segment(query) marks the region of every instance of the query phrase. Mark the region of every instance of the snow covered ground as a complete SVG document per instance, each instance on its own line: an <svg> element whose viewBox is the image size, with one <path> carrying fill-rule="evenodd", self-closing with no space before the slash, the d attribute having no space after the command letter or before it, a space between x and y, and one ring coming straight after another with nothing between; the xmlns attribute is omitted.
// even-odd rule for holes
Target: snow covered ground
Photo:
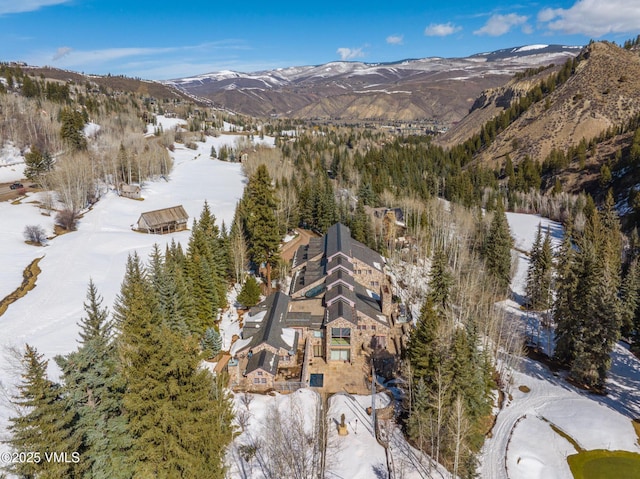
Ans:
<svg viewBox="0 0 640 479"><path fill-rule="evenodd" d="M491 439L487 439L482 451L480 473L482 478L501 479L573 478L565 457L578 451L571 442L553 429L551 425L570 437L581 448L588 450L596 449L623 450L640 453L638 438L632 425L632 418L640 418L640 362L623 345L617 345L612 355L612 365L607 383L608 396L600 396L589 394L572 386L559 374L553 374L544 365L526 358L521 360L519 371L514 371L510 394L498 415ZM538 216L508 213L507 217L517 249L529 251L532 246L539 222L545 228L549 225L555 246L561 241L562 230L560 225ZM517 270L511 285L516 300L523 294L528 264L527 255L518 252ZM514 321L534 320L531 314L521 311L517 302L508 300L501 303L511 314Z"/></svg>
<svg viewBox="0 0 640 479"><path fill-rule="evenodd" d="M130 228L143 212L182 204L192 220L198 217L206 199L220 224L223 220L228 226L232 220L236 203L242 194L246 180L238 163L228 163L210 159L211 147L234 146L237 135L219 135L197 143L197 150L187 149L177 143L174 153L175 167L169 178L145 183L142 189L143 201L126 199L110 191L79 221L78 230L52 239L44 248L25 244L23 234L25 225L42 225L49 235L53 235L53 217L42 216L36 203L40 194L31 194L19 204L0 202L0 266L0 299L20 286L23 269L35 258L42 257L39 265L42 271L33 290L9 307L0 321L0 441L4 438L10 407L6 400L7 391L12 392L16 377L6 352L12 347L22 348L26 342L34 346L50 360L50 374L55 377L57 373L53 360L54 355L67 353L75 349L78 330L77 323L83 315L83 308L88 280L92 278L104 300L103 304L111 308L123 278L127 256L135 250L145 261L156 242L162 249L174 239L185 247L190 233L186 231L162 236L137 233ZM227 348L237 328L237 317L233 312L226 318L229 327L223 338ZM159 117L165 131L171 127L171 121ZM273 139L265 138L264 142L273 144Z"/></svg>
<svg viewBox="0 0 640 479"><path fill-rule="evenodd" d="M388 470L385 448L376 440L371 417L366 413L366 408L372 405L371 396L357 396L345 394L336 394L329 399L328 422L328 429L327 466L325 478L335 478L367 479L374 477L385 477ZM376 407L380 408L389 404L390 398L385 394L377 394L376 399ZM347 436L339 436L337 428L341 421L341 414L344 414L348 432Z"/></svg>
<svg viewBox="0 0 640 479"><path fill-rule="evenodd" d="M10 182L19 180L24 177L24 158L19 149L9 142L2 145L0 145L0 183Z"/></svg>
<svg viewBox="0 0 640 479"><path fill-rule="evenodd" d="M234 439L227 453L226 461L229 469L227 474L228 478L261 479L275 476L278 467L275 461L277 455L287 455L289 459L298 460L304 455L310 463L319 464L319 451L318 447L321 443L318 433L317 421L319 417L321 400L319 395L311 389L301 389L293 393L285 395L280 394L266 395L238 393L234 395L235 424L239 433ZM288 450L289 441L300 446L297 450ZM304 439L301 444L298 439ZM309 474L310 478L317 476ZM281 457L280 460L287 461Z"/></svg>

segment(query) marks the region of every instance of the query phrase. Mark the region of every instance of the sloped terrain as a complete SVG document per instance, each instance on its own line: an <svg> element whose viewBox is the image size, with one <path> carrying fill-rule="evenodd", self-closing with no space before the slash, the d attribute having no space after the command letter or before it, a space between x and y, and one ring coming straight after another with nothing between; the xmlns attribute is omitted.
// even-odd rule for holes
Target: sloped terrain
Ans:
<svg viewBox="0 0 640 479"><path fill-rule="evenodd" d="M503 162L508 153L516 165L527 155L541 163L554 148L566 152L570 146L575 146L583 139L588 141L610 128L625 124L634 116L640 113L640 55L606 42L597 42L586 47L585 59L579 63L574 74L562 85L549 95L548 99L534 104L495 139L490 146L478 154L478 161L495 167Z"/></svg>
<svg viewBox="0 0 640 479"><path fill-rule="evenodd" d="M559 64L578 53L581 47L563 47L555 45L538 45L531 47L520 47L461 58L446 59L437 57L402 61L393 63L370 64L358 62L332 62L324 65L295 67L246 74L227 71L174 80L166 82L192 95L210 100L216 105L253 116L278 116L306 119L329 119L352 120L376 119L393 120L429 120L449 124L457 122L465 116L482 91L503 85L515 72L542 65Z"/></svg>

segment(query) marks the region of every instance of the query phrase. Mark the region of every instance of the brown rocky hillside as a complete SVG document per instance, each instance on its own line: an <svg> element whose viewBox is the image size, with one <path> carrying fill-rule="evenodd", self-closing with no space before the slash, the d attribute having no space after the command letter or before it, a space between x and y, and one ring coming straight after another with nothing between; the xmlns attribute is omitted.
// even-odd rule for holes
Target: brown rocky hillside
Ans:
<svg viewBox="0 0 640 479"><path fill-rule="evenodd" d="M634 51L626 50L608 42L596 42L585 47L584 58L578 65L575 74L548 96L548 101L544 100L533 105L495 139L491 145L478 154L478 160L488 166L497 166L503 163L508 153L516 165L528 154L532 159L542 162L553 148L566 152L569 147L577 145L582 139L590 140L609 128L627 123L629 119L640 112L640 55ZM493 101L471 113L468 117L441 140L444 144L454 138L462 138L493 114L503 111L495 102L499 95Z"/></svg>

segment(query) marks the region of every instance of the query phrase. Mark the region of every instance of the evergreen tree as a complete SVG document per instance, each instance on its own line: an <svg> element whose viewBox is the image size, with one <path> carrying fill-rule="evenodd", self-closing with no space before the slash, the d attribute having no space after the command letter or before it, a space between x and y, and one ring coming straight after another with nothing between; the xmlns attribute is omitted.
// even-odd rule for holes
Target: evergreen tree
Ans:
<svg viewBox="0 0 640 479"><path fill-rule="evenodd" d="M222 347L222 338L219 332L214 328L208 328L205 332L203 339L201 341L201 347L203 351L204 357L207 359L212 359L218 355Z"/></svg>
<svg viewBox="0 0 640 479"><path fill-rule="evenodd" d="M22 461L10 464L10 471L20 477L49 479L70 478L80 477L82 464L72 461L48 461L44 455L55 452L80 452L80 438L75 432L76 413L61 394L60 386L48 379L46 373L48 361L31 346L27 345L22 360L22 381L18 387L18 395L14 397L13 402L21 412L18 416L9 418L9 427L10 439L7 441L13 451L21 453L28 452L39 455L40 461Z"/></svg>
<svg viewBox="0 0 640 479"><path fill-rule="evenodd" d="M64 390L72 409L79 414L74 428L81 439L81 449L83 477L97 479L120 478L124 479L131 476L124 464L125 452L130 446L130 439L126 432L125 418L122 414L122 399L124 391L124 382L117 369L117 358L111 333L111 323L108 318L108 310L102 307L102 299L98 293L94 283L90 281L84 306L85 315L80 322L80 345L77 350L65 356L56 356L56 361L62 371L64 382Z"/></svg>
<svg viewBox="0 0 640 479"><path fill-rule="evenodd" d="M40 176L50 171L53 167L53 160L47 151L41 151L37 146L32 145L29 152L24 154L25 162L25 168L24 173L27 178L32 181L37 181Z"/></svg>
<svg viewBox="0 0 640 479"><path fill-rule="evenodd" d="M240 292L237 297L237 301L242 305L248 308L256 305L260 301L260 297L261 293L260 287L256 280L254 276L249 275L246 280Z"/></svg>
<svg viewBox="0 0 640 479"><path fill-rule="evenodd" d="M557 255L556 276L556 294L553 306L553 316L556 324L555 333L556 344L555 349L555 359L564 364L570 364L575 356L575 344L580 333L578 322L576 321L578 301L576 296L577 280L574 268L575 252L572 241L572 228L569 223L565 228L563 240Z"/></svg>
<svg viewBox="0 0 640 479"><path fill-rule="evenodd" d="M526 285L526 294L529 307L534 310L547 310L551 304L551 285L553 269L553 254L550 236L548 228L543 241L542 238L542 228L539 224L535 241L530 254Z"/></svg>
<svg viewBox="0 0 640 479"><path fill-rule="evenodd" d="M631 349L635 352L640 348L640 268L636 257L629 265L621 287L621 300L622 306L621 310L622 314L621 320L622 326L622 335L632 339Z"/></svg>
<svg viewBox="0 0 640 479"><path fill-rule="evenodd" d="M275 212L276 206L276 200L272 182L265 165L260 165L254 174L250 178L243 197L242 204L245 230L248 246L248 251L252 262L258 265L265 263L268 291L271 287L271 268L277 263L280 240Z"/></svg>
<svg viewBox="0 0 640 479"><path fill-rule="evenodd" d="M438 249L433 256L431 268L429 275L429 297L433 303L437 308L445 308L448 303L449 299L450 290L453 283L453 279L449 271L448 260L446 254L442 249Z"/></svg>
<svg viewBox="0 0 640 479"><path fill-rule="evenodd" d="M119 334L117 343L122 375L126 382L126 389L122 400L127 422L127 432L133 441L127 455L127 467L133 470L132 477L175 478L224 477L223 455L231 437L230 423L232 415L228 396L220 389L224 378L213 378L208 370L199 369L199 346L193 336L185 336L172 330L163 322L158 302L136 254L128 259L126 274L114 308Z"/></svg>
<svg viewBox="0 0 640 479"><path fill-rule="evenodd" d="M556 357L568 365L572 378L588 387L600 390L604 387L607 372L610 365L610 354L619 336L621 323L621 308L619 292L620 284L620 237L619 226L615 217L610 210L612 207L609 201L609 206L601 212L590 209L584 233L577 241L577 250L569 267L573 270L572 274L575 278L573 293L574 297L570 307L564 306L564 313L558 317ZM565 296L560 289L558 296Z"/></svg>
<svg viewBox="0 0 640 479"><path fill-rule="evenodd" d="M494 279L500 291L507 291L510 283L511 257L511 249L513 245L513 240L510 235L509 227L502 202L499 200L497 209L494 214L486 240L484 250L484 254L487 270Z"/></svg>

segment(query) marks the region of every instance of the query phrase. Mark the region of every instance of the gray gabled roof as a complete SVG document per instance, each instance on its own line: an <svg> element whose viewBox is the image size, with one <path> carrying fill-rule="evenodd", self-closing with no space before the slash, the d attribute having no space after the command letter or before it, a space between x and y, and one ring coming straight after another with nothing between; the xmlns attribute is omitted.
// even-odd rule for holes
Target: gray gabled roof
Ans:
<svg viewBox="0 0 640 479"><path fill-rule="evenodd" d="M256 370L261 369L272 375L276 374L279 361L279 357L268 350L262 350L258 353L253 355L248 361L245 373L246 375Z"/></svg>
<svg viewBox="0 0 640 479"><path fill-rule="evenodd" d="M139 224L142 220L147 228L158 228L166 224L179 223L186 223L189 217L182 205L142 213L138 221Z"/></svg>
<svg viewBox="0 0 640 479"><path fill-rule="evenodd" d="M290 298L291 297L279 291L272 294L260 304L250 310L248 321L251 322L250 318L260 312L266 312L259 325L248 346L250 348L254 348L262 344L267 344L277 349L294 350L297 348L298 334L295 334L293 344L288 344L283 337L283 331L287 326L286 320Z"/></svg>
<svg viewBox="0 0 640 479"><path fill-rule="evenodd" d="M344 298L348 302L352 303L354 306L356 303L356 297L353 291L342 284L338 284L326 292L325 297L325 304L329 305L340 298Z"/></svg>
<svg viewBox="0 0 640 479"><path fill-rule="evenodd" d="M338 300L326 309L325 324L327 324L337 319L342 318L354 324L357 324L357 317L354 313L353 308L344 301Z"/></svg>
<svg viewBox="0 0 640 479"><path fill-rule="evenodd" d="M330 227L325 235L325 254L327 259L337 253L342 253L351 258L351 242L352 240L350 230L349 228L341 223L336 223Z"/></svg>

